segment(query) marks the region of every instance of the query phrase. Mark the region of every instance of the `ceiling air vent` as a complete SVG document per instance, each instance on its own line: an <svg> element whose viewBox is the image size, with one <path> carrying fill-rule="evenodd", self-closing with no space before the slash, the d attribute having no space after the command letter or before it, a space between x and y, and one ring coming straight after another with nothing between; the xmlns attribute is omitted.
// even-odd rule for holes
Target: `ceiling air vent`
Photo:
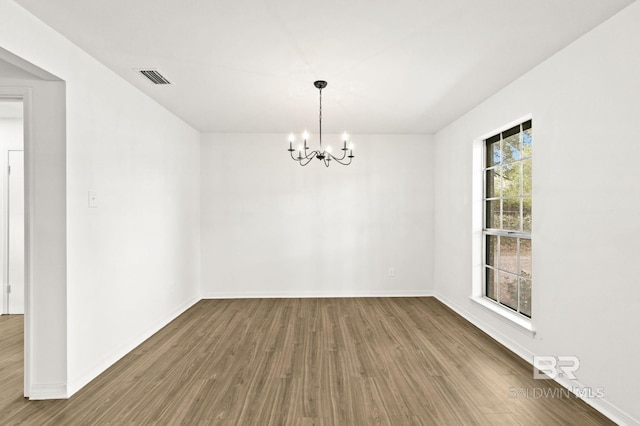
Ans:
<svg viewBox="0 0 640 426"><path fill-rule="evenodd" d="M165 85L172 83L164 77L158 70L152 69L139 69L138 72L139 72L148 79L154 84L159 85Z"/></svg>

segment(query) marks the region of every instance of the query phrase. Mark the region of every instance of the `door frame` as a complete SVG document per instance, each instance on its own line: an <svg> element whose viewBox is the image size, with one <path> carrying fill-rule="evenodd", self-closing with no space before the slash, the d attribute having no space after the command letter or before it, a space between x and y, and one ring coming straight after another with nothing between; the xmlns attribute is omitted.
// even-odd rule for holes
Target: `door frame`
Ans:
<svg viewBox="0 0 640 426"><path fill-rule="evenodd" d="M32 270L33 230L34 219L33 208L34 203L33 176L33 161L32 116L32 91L30 87L0 87L0 99L17 100L23 102L23 125L24 177L24 262L24 380L24 396L29 397L31 385L31 374L33 361L32 356L32 308L31 285Z"/></svg>

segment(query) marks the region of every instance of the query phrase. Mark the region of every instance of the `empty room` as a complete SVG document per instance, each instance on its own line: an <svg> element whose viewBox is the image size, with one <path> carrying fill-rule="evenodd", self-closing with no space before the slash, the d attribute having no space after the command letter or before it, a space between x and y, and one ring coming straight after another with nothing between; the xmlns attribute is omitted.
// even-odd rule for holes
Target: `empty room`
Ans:
<svg viewBox="0 0 640 426"><path fill-rule="evenodd" d="M471 0L329 1L284 0L190 1L0 0L0 403L0 425L138 424L249 425L640 425L639 267L640 251L640 140L633 127L640 122L640 3L636 0Z"/></svg>

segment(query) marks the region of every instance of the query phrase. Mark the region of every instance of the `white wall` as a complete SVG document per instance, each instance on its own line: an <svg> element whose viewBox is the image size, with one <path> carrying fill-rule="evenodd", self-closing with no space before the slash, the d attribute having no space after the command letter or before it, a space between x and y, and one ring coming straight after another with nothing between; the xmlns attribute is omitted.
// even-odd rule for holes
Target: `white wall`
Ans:
<svg viewBox="0 0 640 426"><path fill-rule="evenodd" d="M0 213L0 279L2 283L1 287L0 306L0 314L7 313L6 307L7 275L7 250L8 246L7 235L7 200L8 182L6 170L8 165L8 149L22 149L23 143L23 122L22 118L16 118L2 117L0 113L0 172Z"/></svg>
<svg viewBox="0 0 640 426"><path fill-rule="evenodd" d="M275 297L402 295L423 295L432 293L433 227L433 145L431 136L354 135L356 149L353 164L347 167L334 164L327 169L317 160L302 168L288 157L286 135L260 134L208 134L203 136L201 149L202 191L202 291L204 297ZM395 267L395 277L387 277L388 267ZM337 135L325 135L324 141L339 140Z"/></svg>
<svg viewBox="0 0 640 426"><path fill-rule="evenodd" d="M55 333L35 332L36 352L44 344L62 347L63 365L45 365L34 372L33 382L39 390L36 397L58 397L73 393L163 325L199 299L199 150L200 134L11 1L0 1L0 46L63 79L66 85L57 98L66 101L66 109L60 109L61 123L66 131L66 157L62 162L42 163L41 167L64 175L66 197L58 191L46 193L47 181L36 188L40 197L56 197L65 206L66 232L63 226L65 248L48 262L67 274L62 284L50 285L45 277L34 277L33 291L50 291L52 300L62 296L61 309L47 311L45 306L35 306L33 316L59 326ZM98 199L98 208L88 208L88 191L94 191ZM46 137L34 138L34 143L45 153L48 146ZM46 125L41 123L35 130L46 130ZM45 256L48 247L41 247Z"/></svg>
<svg viewBox="0 0 640 426"><path fill-rule="evenodd" d="M638 259L640 255L640 182L638 178L640 143L637 133L640 100L640 4L635 3L522 77L435 135L435 166L435 289L440 298L530 360L532 355L575 355L581 359L578 381L569 384L605 388L605 400L589 400L621 422L640 421L639 390L640 370L637 366L640 349L638 335L640 300ZM534 154L533 167L533 324L537 334L533 339L469 300L471 292L471 261L472 143L474 139L529 113L533 115Z"/></svg>

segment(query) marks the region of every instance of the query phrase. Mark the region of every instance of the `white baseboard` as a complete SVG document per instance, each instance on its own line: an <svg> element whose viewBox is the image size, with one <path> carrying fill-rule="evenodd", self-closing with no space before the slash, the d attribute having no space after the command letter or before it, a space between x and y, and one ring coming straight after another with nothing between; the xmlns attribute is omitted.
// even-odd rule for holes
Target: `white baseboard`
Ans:
<svg viewBox="0 0 640 426"><path fill-rule="evenodd" d="M434 297L453 310L472 324L514 353L519 356L532 365L532 373L533 371L533 353L515 342L496 329L457 304L452 302L443 296L438 292L434 292ZM604 398L580 398L580 395L575 395L581 399L586 403L619 425L640 426L640 421L634 418L610 403ZM575 381L555 379L556 382L573 392L574 389L584 389L589 387Z"/></svg>
<svg viewBox="0 0 640 426"><path fill-rule="evenodd" d="M397 291L353 291L337 292L315 291L308 292L295 291L251 292L210 292L203 295L202 299L234 299L257 298L355 298L378 297L428 297L433 296L432 290L409 290L405 291L399 290Z"/></svg>
<svg viewBox="0 0 640 426"><path fill-rule="evenodd" d="M59 399L63 399L67 398L67 386L63 382L58 384L32 384L29 395L29 400L40 400Z"/></svg>
<svg viewBox="0 0 640 426"><path fill-rule="evenodd" d="M70 397L94 379L112 365L160 330L200 300L198 296L184 303L170 314L159 321L136 338L132 340L101 360L96 366L82 376L70 381L68 386L66 395L62 398L68 398ZM55 399L53 398L41 398L44 399Z"/></svg>

